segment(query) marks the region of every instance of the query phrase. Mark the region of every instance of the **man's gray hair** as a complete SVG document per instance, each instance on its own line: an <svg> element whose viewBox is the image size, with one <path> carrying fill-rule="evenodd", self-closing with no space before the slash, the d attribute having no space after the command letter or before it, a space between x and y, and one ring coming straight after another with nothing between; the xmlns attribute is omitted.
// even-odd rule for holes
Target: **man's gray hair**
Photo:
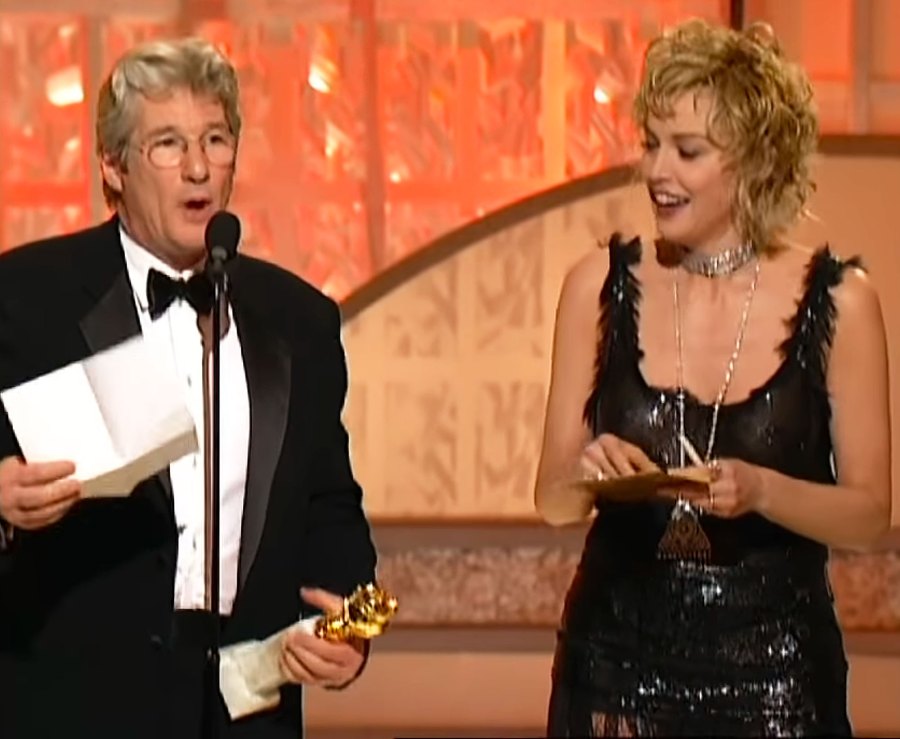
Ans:
<svg viewBox="0 0 900 739"><path fill-rule="evenodd" d="M100 157L116 160L124 170L127 151L134 132L137 100L139 96L154 97L164 96L179 88L186 88L195 94L209 96L219 101L222 105L230 132L237 140L240 135L241 123L237 74L231 62L210 42L197 37L147 42L132 49L119 59L102 85L98 94L96 129L97 150ZM104 197L109 205L114 205L120 196L103 182Z"/></svg>

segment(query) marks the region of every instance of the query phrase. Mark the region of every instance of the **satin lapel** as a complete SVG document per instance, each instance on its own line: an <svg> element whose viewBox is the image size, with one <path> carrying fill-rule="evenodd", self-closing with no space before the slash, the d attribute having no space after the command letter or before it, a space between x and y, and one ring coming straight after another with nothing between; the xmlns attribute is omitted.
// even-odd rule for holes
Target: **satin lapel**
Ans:
<svg viewBox="0 0 900 739"><path fill-rule="evenodd" d="M107 291L87 314L83 318L80 323L81 330L92 354L109 348L140 333L140 326L133 299L131 288L126 271L122 270L115 279Z"/></svg>
<svg viewBox="0 0 900 739"><path fill-rule="evenodd" d="M263 318L248 308L238 292L233 298L232 309L240 340L248 388L250 409L250 423L248 461L238 569L238 590L244 584L257 553L262 535L277 463L280 457L286 431L291 389L291 355L287 343L268 328Z"/></svg>
<svg viewBox="0 0 900 739"><path fill-rule="evenodd" d="M92 355L109 348L140 333L140 325L133 299L132 290L123 262L121 271L116 275L109 287L94 306L82 319L79 326ZM165 491L167 498L172 500L172 488L168 468L155 475ZM173 507L169 515L174 515Z"/></svg>

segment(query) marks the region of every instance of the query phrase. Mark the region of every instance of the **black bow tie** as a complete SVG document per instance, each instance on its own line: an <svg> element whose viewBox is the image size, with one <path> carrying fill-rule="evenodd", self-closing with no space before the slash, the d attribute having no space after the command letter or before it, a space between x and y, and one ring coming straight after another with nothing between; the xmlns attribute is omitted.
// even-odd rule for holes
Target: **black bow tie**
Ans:
<svg viewBox="0 0 900 739"><path fill-rule="evenodd" d="M149 269L147 284L147 294L149 313L152 320L158 319L176 299L186 300L199 315L207 315L212 309L214 298L212 283L206 275L201 273L195 274L187 280L179 279L174 279L154 269Z"/></svg>

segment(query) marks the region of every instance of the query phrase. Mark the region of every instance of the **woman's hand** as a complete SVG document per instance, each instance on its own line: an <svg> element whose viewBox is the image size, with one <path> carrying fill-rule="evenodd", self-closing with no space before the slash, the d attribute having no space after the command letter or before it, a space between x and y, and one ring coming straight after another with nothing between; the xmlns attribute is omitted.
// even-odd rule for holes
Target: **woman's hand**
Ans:
<svg viewBox="0 0 900 739"><path fill-rule="evenodd" d="M765 469L736 459L724 459L711 462L712 481L706 489L693 488L680 491L681 496L708 514L723 518L733 518L758 510L765 479Z"/></svg>
<svg viewBox="0 0 900 739"><path fill-rule="evenodd" d="M598 480L628 476L644 472L653 472L659 469L640 448L608 433L603 433L585 446L579 459L580 472L585 479Z"/></svg>

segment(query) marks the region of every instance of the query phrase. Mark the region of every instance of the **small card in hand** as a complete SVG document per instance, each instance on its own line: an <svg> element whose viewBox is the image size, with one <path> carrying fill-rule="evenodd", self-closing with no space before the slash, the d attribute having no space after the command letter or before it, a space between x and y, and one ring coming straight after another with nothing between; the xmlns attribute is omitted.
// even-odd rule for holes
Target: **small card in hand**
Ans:
<svg viewBox="0 0 900 739"><path fill-rule="evenodd" d="M598 498L623 502L634 502L656 497L660 489L667 488L706 486L712 481L712 474L710 469L706 466L677 468L637 474L600 480L582 480L577 483L587 488Z"/></svg>

